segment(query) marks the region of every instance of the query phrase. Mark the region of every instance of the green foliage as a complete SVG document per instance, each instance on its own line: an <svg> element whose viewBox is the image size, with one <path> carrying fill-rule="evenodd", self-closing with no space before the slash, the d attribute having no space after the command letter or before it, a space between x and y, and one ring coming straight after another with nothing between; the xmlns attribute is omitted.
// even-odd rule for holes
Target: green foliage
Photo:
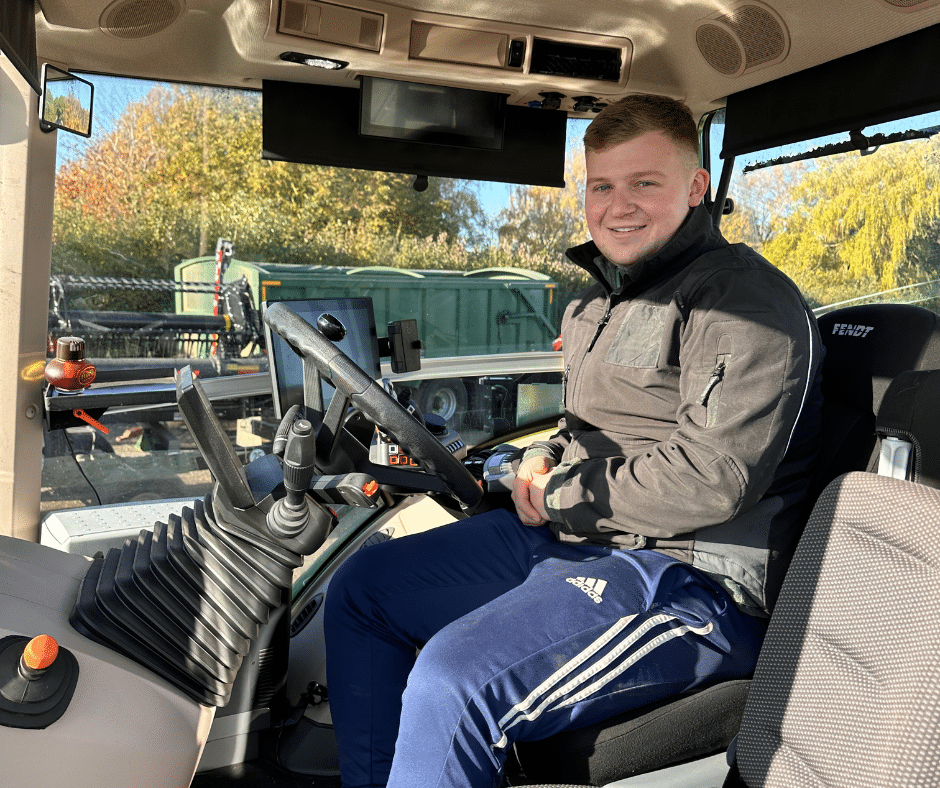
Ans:
<svg viewBox="0 0 940 788"><path fill-rule="evenodd" d="M250 93L204 89L153 89L144 100L130 104L112 129L78 158L64 165L58 173L53 272L170 278L176 262L213 252L218 236L232 239L241 258L303 263L372 264L401 245L402 239L447 236L479 240L482 213L476 193L466 184L433 179L427 192L415 193L408 176L265 161L261 159L260 98Z"/></svg>
<svg viewBox="0 0 940 788"><path fill-rule="evenodd" d="M77 97L71 93L56 95L45 103L43 119L69 129L78 130L78 129L87 130L90 119L89 109L83 107Z"/></svg>

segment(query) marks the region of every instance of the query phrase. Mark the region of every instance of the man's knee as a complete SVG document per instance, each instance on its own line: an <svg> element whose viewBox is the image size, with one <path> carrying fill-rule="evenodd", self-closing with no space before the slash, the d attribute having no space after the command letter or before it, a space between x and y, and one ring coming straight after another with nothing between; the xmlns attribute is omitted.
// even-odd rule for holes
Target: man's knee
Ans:
<svg viewBox="0 0 940 788"><path fill-rule="evenodd" d="M357 551L343 562L330 579L329 590L325 603L325 615L328 621L335 613L345 614L352 610L363 612L374 597L374 591L381 589L385 585L384 575L389 570L391 562L382 555L383 544L378 544Z"/></svg>
<svg viewBox="0 0 940 788"><path fill-rule="evenodd" d="M459 635L453 635L448 627L430 639L420 652L408 680L406 700L439 703L444 699L455 700L460 707L472 695L485 685L490 677L486 673L486 657L469 648Z"/></svg>

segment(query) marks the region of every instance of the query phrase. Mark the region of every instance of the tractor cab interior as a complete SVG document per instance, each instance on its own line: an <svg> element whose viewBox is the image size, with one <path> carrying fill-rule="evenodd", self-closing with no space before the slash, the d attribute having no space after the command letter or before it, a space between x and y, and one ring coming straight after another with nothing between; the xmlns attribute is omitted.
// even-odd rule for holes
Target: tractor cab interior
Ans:
<svg viewBox="0 0 940 788"><path fill-rule="evenodd" d="M10 781L67 781L78 788L334 787L340 784L325 662L323 609L335 571L362 547L436 528L490 507L510 507L514 462L526 446L551 434L562 408L561 311L587 281L564 260L564 249L585 240L582 137L597 112L629 93L663 94L686 102L699 125L710 215L730 241L748 243L795 281L816 314L823 343L823 428L805 534L782 590L754 678L719 683L543 740L517 743L503 784L604 786L608 788L911 785L937 774L936 635L924 621L900 612L939 593L940 454L936 453L940 376L940 0L703 0L482 2L365 0L5 0L0 30L0 253L5 261L1 392L0 513L0 758ZM62 339L83 338L94 381L57 388L44 374Z"/></svg>

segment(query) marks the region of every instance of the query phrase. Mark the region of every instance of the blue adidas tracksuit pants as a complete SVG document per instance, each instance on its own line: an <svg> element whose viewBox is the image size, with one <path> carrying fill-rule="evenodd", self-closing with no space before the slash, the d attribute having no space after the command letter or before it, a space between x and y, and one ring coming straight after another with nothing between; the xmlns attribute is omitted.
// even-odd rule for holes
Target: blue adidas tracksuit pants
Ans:
<svg viewBox="0 0 940 788"><path fill-rule="evenodd" d="M719 585L687 565L651 551L621 551L595 546L558 543L546 527L526 527L509 511L494 510L435 530L361 549L332 578L325 609L328 685L344 788L387 785L396 788L491 788L498 785L507 750L514 741L540 739L565 729L584 726L698 685L750 675L764 632L764 623L740 612Z"/></svg>

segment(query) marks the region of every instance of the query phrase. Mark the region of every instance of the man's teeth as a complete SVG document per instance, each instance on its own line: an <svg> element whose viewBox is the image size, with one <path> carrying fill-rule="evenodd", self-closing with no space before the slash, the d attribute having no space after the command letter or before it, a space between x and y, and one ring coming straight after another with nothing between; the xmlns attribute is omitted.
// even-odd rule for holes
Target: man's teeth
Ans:
<svg viewBox="0 0 940 788"><path fill-rule="evenodd" d="M642 227L630 227L628 228L612 228L613 232L622 233L626 233L633 232L637 230L642 229Z"/></svg>

